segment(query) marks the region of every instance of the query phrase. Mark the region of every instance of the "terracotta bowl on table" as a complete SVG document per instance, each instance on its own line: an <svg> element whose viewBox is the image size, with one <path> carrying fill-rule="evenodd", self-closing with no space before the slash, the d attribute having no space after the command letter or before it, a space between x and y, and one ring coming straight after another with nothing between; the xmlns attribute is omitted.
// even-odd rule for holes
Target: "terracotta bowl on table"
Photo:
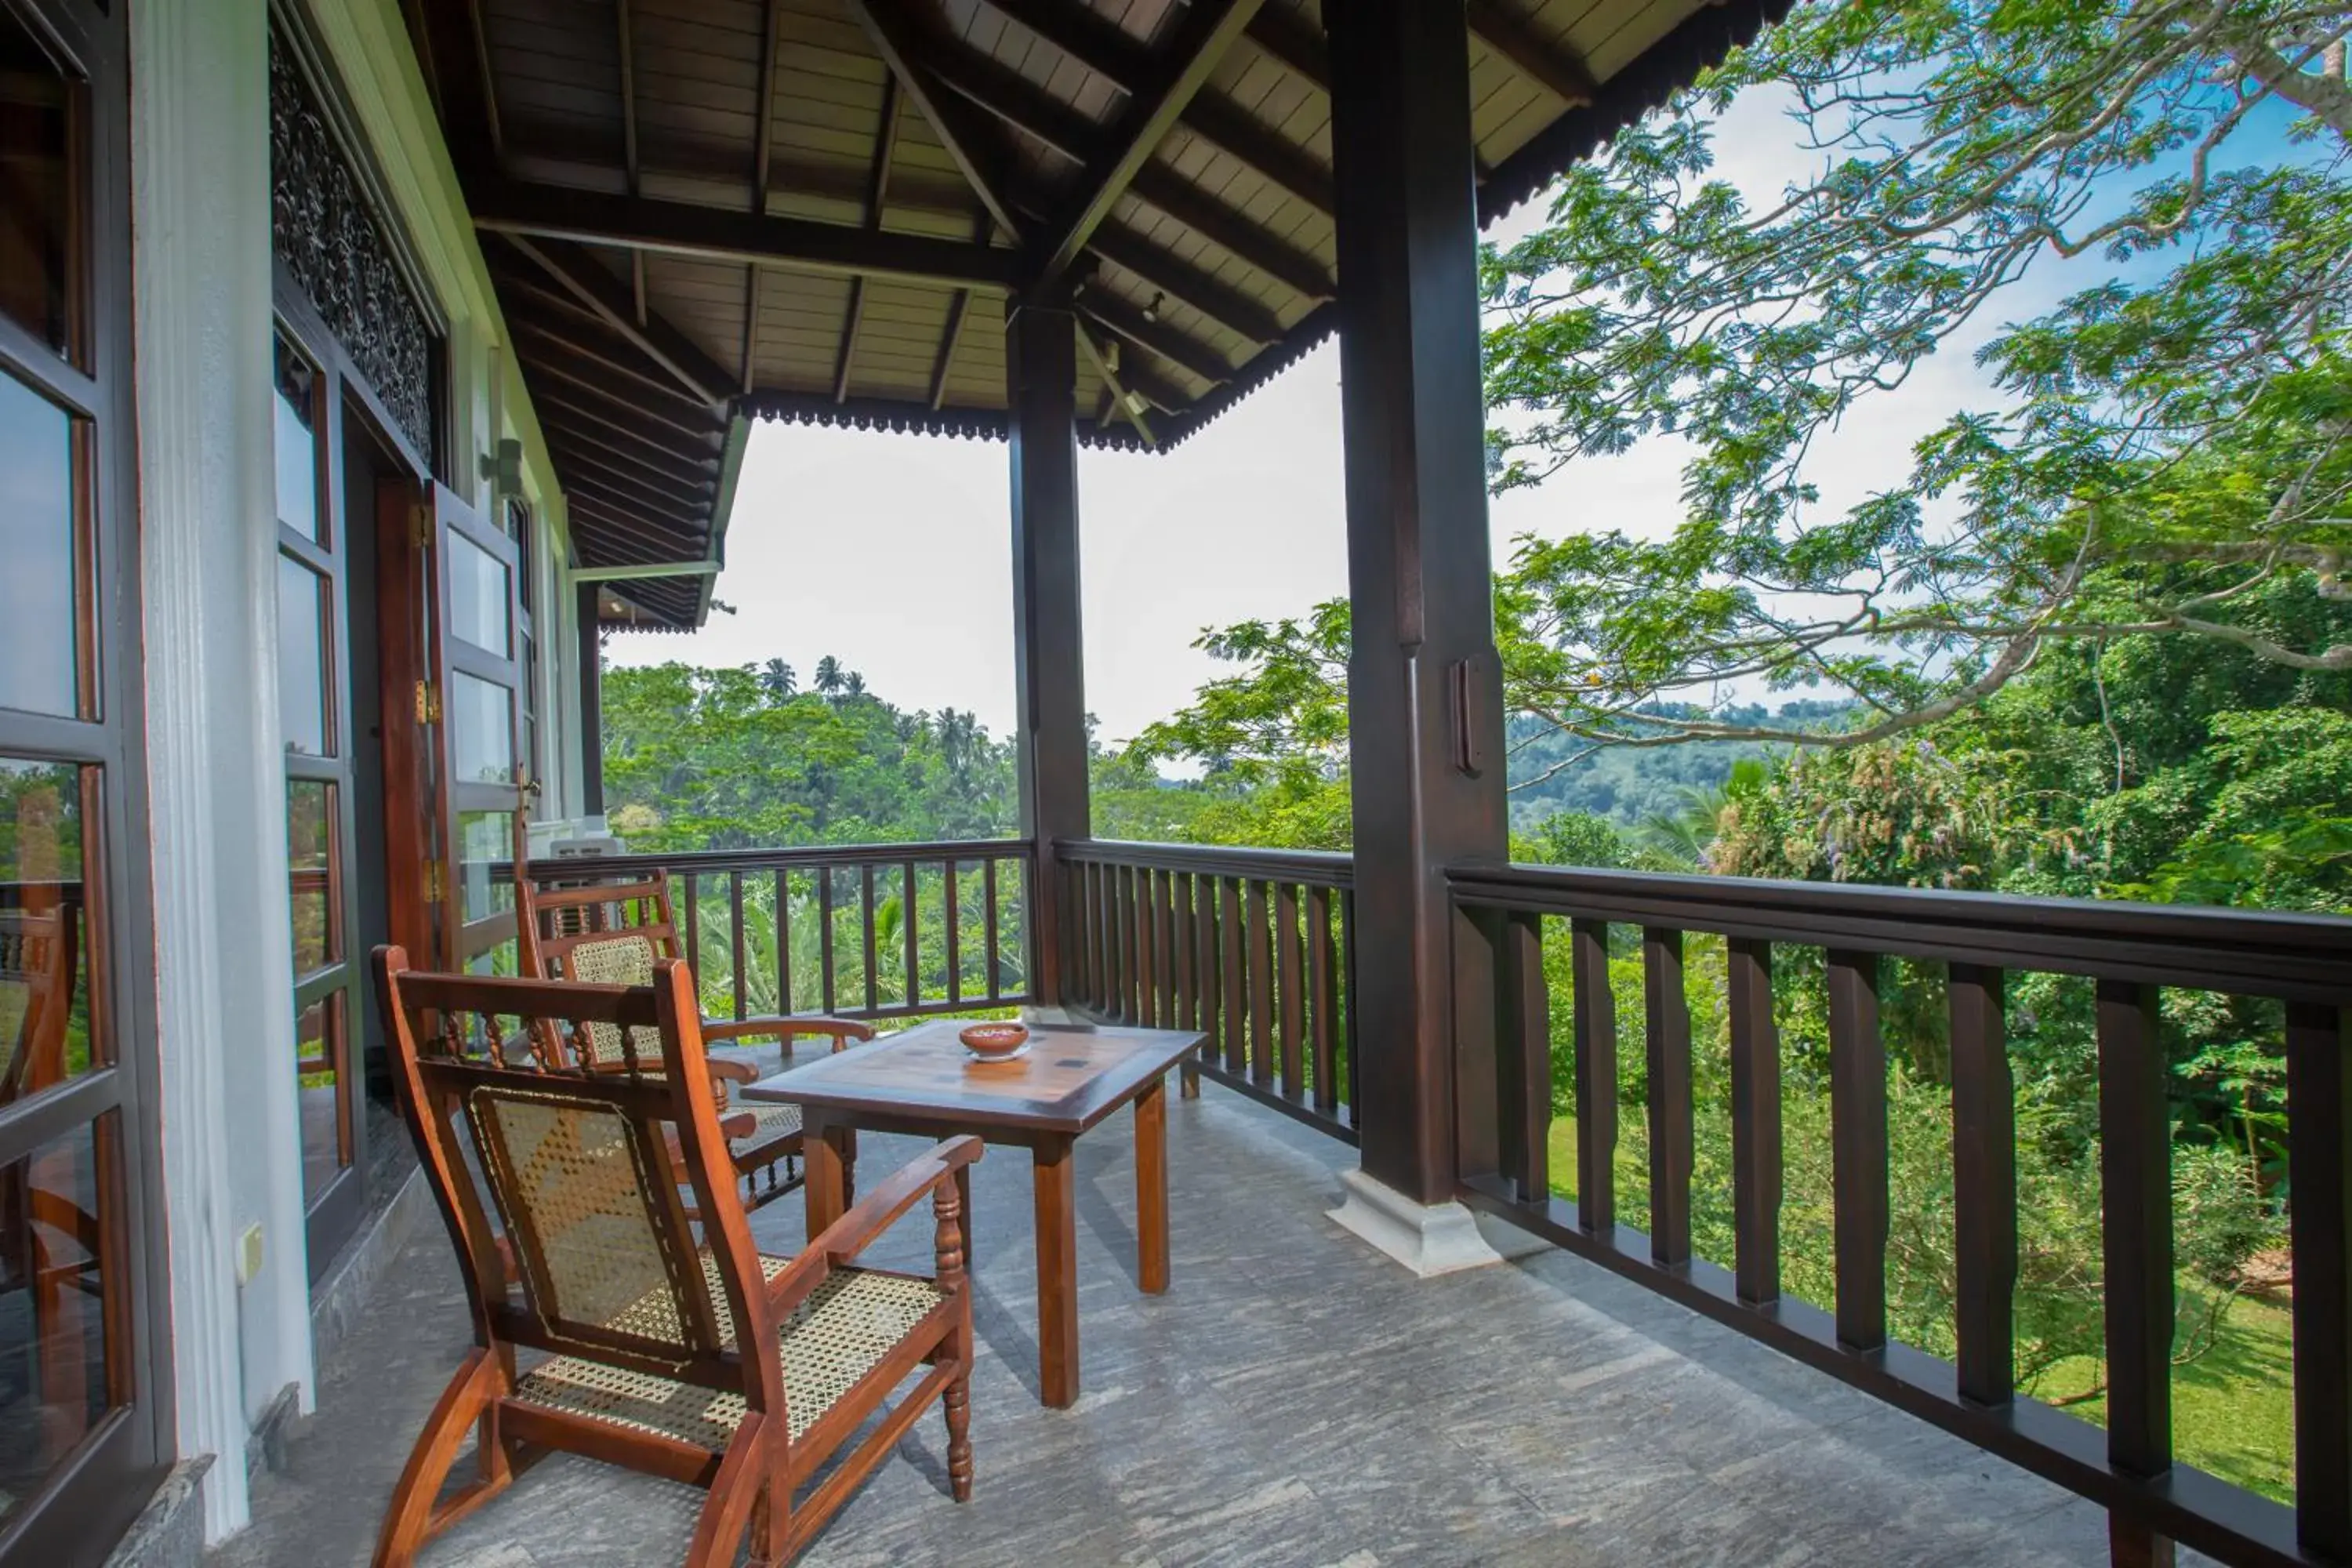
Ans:
<svg viewBox="0 0 2352 1568"><path fill-rule="evenodd" d="M1026 1047L1029 1037L1027 1027L1020 1023L989 1022L972 1025L960 1031L959 1038L969 1053L981 1061L1002 1061L1013 1058Z"/></svg>

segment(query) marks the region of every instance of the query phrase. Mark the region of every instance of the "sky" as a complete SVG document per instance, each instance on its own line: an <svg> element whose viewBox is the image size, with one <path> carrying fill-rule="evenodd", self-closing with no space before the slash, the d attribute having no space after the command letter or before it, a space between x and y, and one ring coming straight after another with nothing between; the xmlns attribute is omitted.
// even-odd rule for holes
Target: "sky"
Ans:
<svg viewBox="0 0 2352 1568"><path fill-rule="evenodd" d="M726 606L693 637L628 635L609 638L607 659L624 667L678 658L710 666L784 659L806 675L825 654L863 673L871 690L905 709L970 709L997 736L1013 729L1008 453L1003 443L758 424L751 432L714 598ZM1296 614L1346 591L1339 353L1328 342L1169 454L1080 451L1079 468L1087 698L1113 743L1181 708L1221 667L1191 646L1204 627ZM1824 508L1839 510L1907 474L1911 444L1960 408L1996 401L1970 351L2001 321L2040 308L2021 298L2016 309L1991 312L1917 368L1899 393L1874 398L1813 454ZM1496 564L1507 562L1513 538L1607 528L1661 532L1678 521L1683 444L1661 437L1489 502ZM1767 199L1811 167L1776 101L1737 103L1720 127L1717 174ZM1531 202L1497 222L1486 236L1505 244L1542 223L1542 204Z"/></svg>

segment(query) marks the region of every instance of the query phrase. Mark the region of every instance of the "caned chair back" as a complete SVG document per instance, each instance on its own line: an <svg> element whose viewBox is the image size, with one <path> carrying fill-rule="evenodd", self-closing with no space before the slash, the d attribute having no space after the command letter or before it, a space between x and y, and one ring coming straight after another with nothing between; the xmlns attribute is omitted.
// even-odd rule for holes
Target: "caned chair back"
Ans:
<svg viewBox="0 0 2352 1568"><path fill-rule="evenodd" d="M386 1032L410 1098L409 1121L461 1259L482 1341L552 1351L568 1357L743 1394L752 1408L781 1407L772 1357L740 1358L735 1346L771 1339L761 1265L739 1203L710 1087L689 974L679 961L659 959L645 988L411 972L398 949L378 951ZM471 1042L511 1038L516 1026L531 1036L540 1062L590 1062L584 1037L603 1027L618 1042L619 1068L517 1068ZM682 1163L701 1234L678 1189ZM499 1255L500 1231L513 1268Z"/></svg>
<svg viewBox="0 0 2352 1568"><path fill-rule="evenodd" d="M542 888L520 863L517 868L517 913L521 971L531 977L605 985L639 986L650 985L657 961L683 957L666 871L646 878ZM618 1027L599 1023L590 1026L584 1037L593 1062L609 1068L621 1062L625 1046ZM657 1053L657 1042L647 1035L630 1043L631 1048L648 1058Z"/></svg>
<svg viewBox="0 0 2352 1568"><path fill-rule="evenodd" d="M65 1051L78 967L77 911L60 902L47 908L0 907L0 1104L11 1103L63 1080L66 1074Z"/></svg>

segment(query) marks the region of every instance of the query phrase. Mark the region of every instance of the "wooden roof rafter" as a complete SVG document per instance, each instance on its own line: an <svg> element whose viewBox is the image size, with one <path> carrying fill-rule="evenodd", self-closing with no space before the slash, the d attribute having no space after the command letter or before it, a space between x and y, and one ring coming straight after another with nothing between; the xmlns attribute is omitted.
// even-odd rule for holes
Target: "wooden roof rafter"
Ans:
<svg viewBox="0 0 2352 1568"><path fill-rule="evenodd" d="M1583 59L1540 38L1497 0L1467 0L1467 19L1471 33L1511 67L1573 110L1594 103L1599 88Z"/></svg>
<svg viewBox="0 0 2352 1568"><path fill-rule="evenodd" d="M985 144L970 117L952 99L936 91L924 71L941 52L954 47L940 28L919 20L904 0L843 0L845 5L867 34L900 88L914 103L999 227L1017 238L1022 232L1002 162Z"/></svg>
<svg viewBox="0 0 2352 1568"><path fill-rule="evenodd" d="M604 269L574 247L554 240L509 234L505 245L531 262L568 295L675 378L690 395L713 408L725 406L729 399L727 373L689 340L661 318L642 312Z"/></svg>
<svg viewBox="0 0 2352 1568"><path fill-rule="evenodd" d="M1139 389L1130 393L1115 362L1115 351L1106 348L1087 321L1077 321L1076 333L1079 345L1106 387L1108 402L1116 414L1129 422L1147 447L1157 446L1144 407L1150 399ZM1097 414L1097 424L1104 423L1102 415Z"/></svg>
<svg viewBox="0 0 2352 1568"><path fill-rule="evenodd" d="M896 76L885 76L878 132L871 162L862 226L871 233L879 230L898 138L900 116L900 94ZM847 402L859 330L864 319L867 283L863 276L852 279L833 379L835 402Z"/></svg>
<svg viewBox="0 0 2352 1568"><path fill-rule="evenodd" d="M1130 96L1128 110L1111 132L1108 154L1087 163L1083 186L1065 212L1044 234L1036 281L1049 287L1070 268L1173 125L1192 110L1211 74L1261 6L1262 0L1193 0L1178 26L1174 40L1165 50L1153 52L1145 69L1129 73L1134 79L1122 83Z"/></svg>

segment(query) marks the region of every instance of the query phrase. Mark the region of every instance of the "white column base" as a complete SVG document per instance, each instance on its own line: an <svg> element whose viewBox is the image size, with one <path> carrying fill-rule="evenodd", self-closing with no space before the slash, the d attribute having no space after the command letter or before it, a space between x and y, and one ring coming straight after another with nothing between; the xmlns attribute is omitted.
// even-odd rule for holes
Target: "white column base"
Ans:
<svg viewBox="0 0 2352 1568"><path fill-rule="evenodd" d="M1366 1175L1359 1167L1339 1173L1346 1194L1340 1207L1327 1212L1335 1222L1423 1279L1507 1261L1541 1250L1549 1245L1521 1230L1478 1215L1457 1202L1424 1206Z"/></svg>

